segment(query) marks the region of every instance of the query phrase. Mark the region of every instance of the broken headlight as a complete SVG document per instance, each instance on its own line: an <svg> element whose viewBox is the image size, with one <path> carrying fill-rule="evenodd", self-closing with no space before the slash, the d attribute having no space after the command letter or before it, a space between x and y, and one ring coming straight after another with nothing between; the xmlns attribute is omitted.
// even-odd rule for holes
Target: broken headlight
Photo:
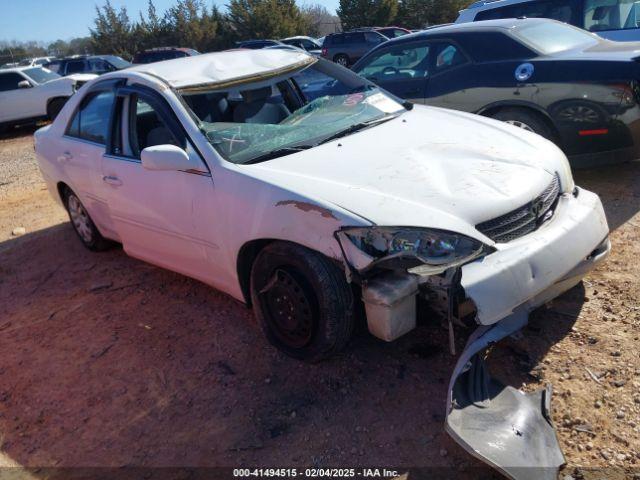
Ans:
<svg viewBox="0 0 640 480"><path fill-rule="evenodd" d="M453 266L466 263L478 257L486 251L486 246L478 240L457 233L441 230L421 228L398 227L343 228L336 234L340 242L347 260L351 266L361 271L375 265L392 268L413 268L421 266L425 266L429 273L440 273Z"/></svg>

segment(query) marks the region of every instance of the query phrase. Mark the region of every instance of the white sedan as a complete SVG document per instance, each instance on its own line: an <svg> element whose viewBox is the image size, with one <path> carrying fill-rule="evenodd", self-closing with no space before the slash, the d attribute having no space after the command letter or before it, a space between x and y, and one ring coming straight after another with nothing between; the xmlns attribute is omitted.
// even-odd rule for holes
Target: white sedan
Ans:
<svg viewBox="0 0 640 480"><path fill-rule="evenodd" d="M43 119L54 119L67 101L83 84L95 78L97 75L73 75L64 78L48 69L38 66L30 66L0 70L0 128L4 125L30 122Z"/></svg>
<svg viewBox="0 0 640 480"><path fill-rule="evenodd" d="M416 327L416 302L427 301L448 320L453 341L454 321L467 320L480 326L463 354L450 386L447 429L464 447L505 471L505 462L556 467L562 460L551 426L545 423L540 403L506 387L500 391L517 399L495 401L495 407L514 406L520 430L543 439L534 444L528 434L514 436L512 419L498 424L491 408L475 409L476 399L464 397L475 389L460 386L469 380L469 367L482 361L484 347L525 325L528 312L576 284L609 253L608 225L598 196L575 186L565 155L553 144L536 135L499 122L463 113L406 104L344 68L300 52L281 50L247 50L216 53L144 65L105 75L89 84L68 102L54 123L36 132L36 151L42 172L53 196L66 207L79 238L90 249L101 250L118 241L129 255L200 280L252 306L269 341L292 357L315 361L342 350L351 336L357 304L363 300L370 332L391 342ZM478 435L473 422L495 433L499 441ZM518 460L504 460L501 455L518 451Z"/></svg>

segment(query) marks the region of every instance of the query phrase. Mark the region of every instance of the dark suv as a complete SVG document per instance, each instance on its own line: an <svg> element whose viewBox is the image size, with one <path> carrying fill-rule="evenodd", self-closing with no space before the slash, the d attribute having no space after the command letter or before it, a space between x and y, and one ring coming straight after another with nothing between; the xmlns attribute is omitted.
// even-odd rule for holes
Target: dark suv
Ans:
<svg viewBox="0 0 640 480"><path fill-rule="evenodd" d="M200 53L195 50L187 48L169 47L160 47L146 50L136 53L133 59L133 64L146 64L161 61L179 58L199 55Z"/></svg>
<svg viewBox="0 0 640 480"><path fill-rule="evenodd" d="M80 73L102 74L131 67L131 64L120 57L112 55L98 55L94 56L79 56L56 60L42 66L62 76L66 76L71 74Z"/></svg>
<svg viewBox="0 0 640 480"><path fill-rule="evenodd" d="M358 60L374 47L388 40L388 38L376 31L356 31L343 33L333 34L326 37L323 46L322 53L322 57L333 61L343 66L348 67Z"/></svg>

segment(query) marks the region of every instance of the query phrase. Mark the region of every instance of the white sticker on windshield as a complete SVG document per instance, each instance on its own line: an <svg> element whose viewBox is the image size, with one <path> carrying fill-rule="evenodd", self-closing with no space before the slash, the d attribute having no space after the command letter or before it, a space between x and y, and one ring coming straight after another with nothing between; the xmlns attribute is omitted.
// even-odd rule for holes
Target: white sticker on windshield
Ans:
<svg viewBox="0 0 640 480"><path fill-rule="evenodd" d="M363 102L368 104L372 106L385 113L393 113L398 111L402 109L401 105L389 97L381 93L376 93L366 98Z"/></svg>

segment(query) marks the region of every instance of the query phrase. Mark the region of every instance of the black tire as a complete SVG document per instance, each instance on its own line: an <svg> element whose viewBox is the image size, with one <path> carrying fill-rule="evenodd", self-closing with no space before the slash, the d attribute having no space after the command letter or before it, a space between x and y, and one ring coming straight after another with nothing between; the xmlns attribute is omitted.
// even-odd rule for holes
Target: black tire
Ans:
<svg viewBox="0 0 640 480"><path fill-rule="evenodd" d="M290 357L309 362L316 362L329 357L344 349L352 336L354 324L354 297L343 271L322 255L299 245L287 242L275 242L265 247L258 255L251 270L251 298L256 318L269 342Z"/></svg>
<svg viewBox="0 0 640 480"><path fill-rule="evenodd" d="M47 115L50 120L54 121L57 116L60 112L68 100L68 98L55 98L48 103L47 110Z"/></svg>
<svg viewBox="0 0 640 480"><path fill-rule="evenodd" d="M95 252L107 250L113 246L113 242L103 237L97 228L80 200L74 192L67 188L64 193L64 204L66 208L72 225L78 237L86 248ZM85 218L83 223L79 224L78 213L79 208Z"/></svg>
<svg viewBox="0 0 640 480"><path fill-rule="evenodd" d="M545 121L540 114L520 108L504 108L492 115L494 119L509 123L529 131L531 131L551 141L555 141L553 133Z"/></svg>
<svg viewBox="0 0 640 480"><path fill-rule="evenodd" d="M350 60L348 56L344 54L338 54L334 56L333 61L333 62L343 66L347 69L350 65Z"/></svg>

